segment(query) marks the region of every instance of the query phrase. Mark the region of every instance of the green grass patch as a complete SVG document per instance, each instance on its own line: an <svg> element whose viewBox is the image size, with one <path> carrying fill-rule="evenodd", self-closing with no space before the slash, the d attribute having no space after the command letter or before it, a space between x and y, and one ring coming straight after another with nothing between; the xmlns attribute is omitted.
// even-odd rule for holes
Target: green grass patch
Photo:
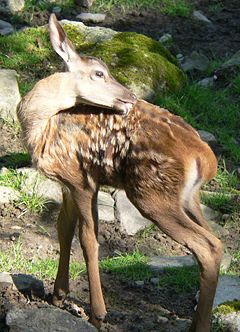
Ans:
<svg viewBox="0 0 240 332"><path fill-rule="evenodd" d="M239 108L239 98L233 98L232 91L229 89L212 89L206 88L196 85L188 85L179 92L160 96L156 99L156 103L167 108L173 112L181 116L196 128L206 130L214 134L219 143L223 145L226 151L224 155L236 161L236 162L240 160L240 150L237 141L239 134L240 113Z"/></svg>
<svg viewBox="0 0 240 332"><path fill-rule="evenodd" d="M209 5L208 9L210 13L217 14L223 11L225 7L224 8L224 4L220 1Z"/></svg>
<svg viewBox="0 0 240 332"><path fill-rule="evenodd" d="M3 186L10 187L18 191L19 191L20 195L19 199L15 202L13 203L18 206L24 205L25 209L25 211L29 210L35 213L41 213L46 208L46 204L47 202L44 198L39 196L33 191L32 195L28 193L23 190L23 185L26 180L26 174L24 174L15 170L11 169L7 170L7 171L0 173L0 185Z"/></svg>
<svg viewBox="0 0 240 332"><path fill-rule="evenodd" d="M14 69L18 72L19 76L20 90L21 94L25 94L37 80L51 74L57 70L56 63L59 63L57 57L52 50L48 34L47 28L40 27L30 29L0 38L0 66L7 69Z"/></svg>
<svg viewBox="0 0 240 332"><path fill-rule="evenodd" d="M55 279L57 273L58 261L57 259L42 259L38 257L25 258L22 252L22 245L20 240L15 244L6 252L0 252L0 270L12 273L24 273L33 275L38 278L42 279L51 280ZM143 280L149 280L154 275L153 272L147 264L148 258L137 251L130 254L123 254L110 258L103 259L99 263L100 268L103 272L112 273L121 279L134 281ZM185 292L190 292L198 288L199 282L199 275L197 267L185 267L181 268L168 268L164 273L159 276L159 287L172 287L176 293ZM85 264L74 261L70 263L70 278L74 280L78 278L81 274L86 273L86 268Z"/></svg>
<svg viewBox="0 0 240 332"><path fill-rule="evenodd" d="M116 256L111 258L105 259L100 262L100 266L102 270L106 272L110 272L120 276L121 278L135 281L140 280L144 280L148 279L152 276L152 272L150 268L147 264L148 260L146 256L142 255L140 252L136 251L131 254L124 254Z"/></svg>
<svg viewBox="0 0 240 332"><path fill-rule="evenodd" d="M160 275L159 282L159 286L162 287L169 287L173 288L175 292L180 293L187 292L191 292L198 289L199 285L199 272L197 267L182 267L180 268L167 268L164 273Z"/></svg>
<svg viewBox="0 0 240 332"><path fill-rule="evenodd" d="M232 213L233 213L237 207L237 205L235 201L231 196L231 195L224 193L220 193L208 194L202 193L201 195L201 199L203 203L214 210L219 211L222 213L227 213L225 214Z"/></svg>
<svg viewBox="0 0 240 332"><path fill-rule="evenodd" d="M18 168L28 166L31 164L31 158L29 154L24 152L21 152L17 153L13 153L0 157L0 168L4 167L9 168Z"/></svg>
<svg viewBox="0 0 240 332"><path fill-rule="evenodd" d="M38 278L43 279L51 280L55 279L57 273L58 261L57 259L42 259L33 257L28 259L23 256L22 251L22 245L20 241L19 241L14 245L6 252L0 252L0 270L11 273L24 273L33 275ZM85 266L78 263L72 263L70 267L70 275L72 279L76 279L81 272L85 271Z"/></svg>
<svg viewBox="0 0 240 332"><path fill-rule="evenodd" d="M34 257L29 259L25 258L22 252L22 246L21 241L19 241L6 252L0 252L0 270L12 273L24 273L31 274L41 279L46 279L50 280L55 279L57 273L58 261L57 259L42 259ZM123 254L115 257L103 259L99 263L101 270L105 272L111 272L117 275L121 278L131 280L144 280L149 278L152 274L147 264L147 257L137 252L130 254ZM74 261L70 263L70 278L74 280L80 276L81 274L86 272L86 268L85 264Z"/></svg>
<svg viewBox="0 0 240 332"><path fill-rule="evenodd" d="M124 11L134 9L148 9L152 10L157 9L164 14L172 16L185 16L185 17L190 15L192 11L192 5L190 1L186 0L141 0L96 0L92 8L90 8L94 11L109 11L116 7L120 8Z"/></svg>
<svg viewBox="0 0 240 332"><path fill-rule="evenodd" d="M236 192L237 188L238 188L239 180L237 175L236 172L230 172L228 171L224 160L223 161L219 163L218 171L216 176L214 179L214 180L218 185L219 186L219 190L223 192Z"/></svg>

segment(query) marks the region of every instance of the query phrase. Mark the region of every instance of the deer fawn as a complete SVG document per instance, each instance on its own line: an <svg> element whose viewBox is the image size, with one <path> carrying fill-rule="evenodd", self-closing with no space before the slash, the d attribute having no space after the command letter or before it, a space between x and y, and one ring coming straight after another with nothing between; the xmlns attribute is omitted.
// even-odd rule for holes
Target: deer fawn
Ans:
<svg viewBox="0 0 240 332"><path fill-rule="evenodd" d="M50 37L55 51L63 58L70 72L56 74L39 82L31 92L24 98L19 107L18 113L26 143L36 167L49 177L60 181L69 189L64 191L64 199L58 221L58 233L60 244L60 261L54 288L53 303L57 304L63 301L69 290L69 261L71 245L77 220L79 221L79 237L87 267L89 280L91 311L90 321L99 329L106 314L106 309L101 288L98 265L98 228L97 195L99 186L105 184L125 189L127 196L143 215L154 223L169 236L192 251L198 262L200 269L200 297L190 330L196 332L210 332L211 311L217 283L222 252L222 244L211 232L201 212L199 197L199 192L201 185L215 176L218 162L209 146L201 140L197 132L181 118L164 109L135 98L130 92L116 83L110 75L105 65L99 60L78 55L55 17L50 17ZM128 113L128 117L109 113L108 107L111 107L113 99L122 104L115 109ZM92 107L96 105L107 108Z"/></svg>

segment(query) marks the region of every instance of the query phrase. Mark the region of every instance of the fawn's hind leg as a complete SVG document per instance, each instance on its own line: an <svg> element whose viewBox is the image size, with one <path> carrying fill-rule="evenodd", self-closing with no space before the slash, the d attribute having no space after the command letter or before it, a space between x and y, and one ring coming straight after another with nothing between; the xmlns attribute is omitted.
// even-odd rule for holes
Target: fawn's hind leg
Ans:
<svg viewBox="0 0 240 332"><path fill-rule="evenodd" d="M222 246L221 241L216 238L213 234L195 222L184 212L184 208L180 205L178 197L167 197L160 192L153 191L149 190L141 190L140 195L136 190L133 196L131 191L128 196L143 215L154 222L160 229L177 242L187 247L195 256L198 262L200 270L200 294L196 312L194 316L190 330L192 332L210 332L211 312L214 298L218 279L222 250Z"/></svg>

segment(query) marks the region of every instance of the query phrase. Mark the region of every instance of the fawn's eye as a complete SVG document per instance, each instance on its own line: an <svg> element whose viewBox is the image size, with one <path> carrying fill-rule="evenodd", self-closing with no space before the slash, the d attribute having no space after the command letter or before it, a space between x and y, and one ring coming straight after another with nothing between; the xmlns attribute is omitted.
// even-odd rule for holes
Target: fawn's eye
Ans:
<svg viewBox="0 0 240 332"><path fill-rule="evenodd" d="M102 71L97 71L96 70L95 75L100 78L104 77L104 75Z"/></svg>

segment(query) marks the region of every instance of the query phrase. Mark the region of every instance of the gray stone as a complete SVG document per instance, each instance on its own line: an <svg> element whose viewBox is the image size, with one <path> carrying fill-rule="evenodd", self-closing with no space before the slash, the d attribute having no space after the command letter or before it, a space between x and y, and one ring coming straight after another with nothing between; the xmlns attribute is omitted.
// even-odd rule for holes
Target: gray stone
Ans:
<svg viewBox="0 0 240 332"><path fill-rule="evenodd" d="M75 332L83 331L86 332L97 332L97 329L90 324L86 321L81 318L73 316L68 312L52 306L48 306L41 308L21 309L15 308L11 309L7 314L6 319L6 325L10 328L10 332L70 332L68 331Z"/></svg>
<svg viewBox="0 0 240 332"><path fill-rule="evenodd" d="M129 200L126 195L125 191L121 190L116 192L114 196L116 204L115 216L120 222L121 228L125 230L126 231L128 235L133 235L137 233L138 231L143 229L151 224L151 222L142 216L138 210L135 207Z"/></svg>
<svg viewBox="0 0 240 332"><path fill-rule="evenodd" d="M207 77L197 82L197 85L204 87L213 87L214 85L215 80L215 76L211 77Z"/></svg>
<svg viewBox="0 0 240 332"><path fill-rule="evenodd" d="M150 282L154 285L158 285L159 283L159 278L158 277L154 277L150 279Z"/></svg>
<svg viewBox="0 0 240 332"><path fill-rule="evenodd" d="M134 92L137 97L137 98L142 99L149 100L149 101L153 100L156 95L155 91L150 87L144 83L142 82L134 83L136 82L131 82L129 85L129 89Z"/></svg>
<svg viewBox="0 0 240 332"><path fill-rule="evenodd" d="M216 144L217 142L217 141L214 135L204 130L198 130L198 132L202 140L209 144Z"/></svg>
<svg viewBox="0 0 240 332"><path fill-rule="evenodd" d="M24 8L25 2L25 0L1 0L0 5L0 13L9 13L14 14L20 11Z"/></svg>
<svg viewBox="0 0 240 332"><path fill-rule="evenodd" d="M168 45L172 43L173 41L172 35L168 33L165 33L164 35L159 38L159 42L160 42L165 45Z"/></svg>
<svg viewBox="0 0 240 332"><path fill-rule="evenodd" d="M17 119L16 110L18 104L21 98L20 95L17 81L16 76L17 78L17 74L15 70L5 69L0 69L0 118L2 118L8 121L14 121Z"/></svg>
<svg viewBox="0 0 240 332"><path fill-rule="evenodd" d="M203 215L206 220L215 220L219 218L220 217L220 213L219 212L212 209L205 205L201 204L201 208Z"/></svg>
<svg viewBox="0 0 240 332"><path fill-rule="evenodd" d="M11 34L14 30L13 26L8 22L1 20L0 21L0 35L6 35Z"/></svg>
<svg viewBox="0 0 240 332"><path fill-rule="evenodd" d="M52 13L55 13L57 15L61 13L62 9L62 8L58 6L54 6L52 9Z"/></svg>
<svg viewBox="0 0 240 332"><path fill-rule="evenodd" d="M15 286L20 292L30 295L34 295L39 297L42 298L44 297L44 286L42 281L30 275L22 274L12 274L12 279Z"/></svg>
<svg viewBox="0 0 240 332"><path fill-rule="evenodd" d="M236 311L238 312L234 312L227 314L218 314L214 316L217 318L218 325L221 327L221 331L232 332L240 332L240 311Z"/></svg>
<svg viewBox="0 0 240 332"><path fill-rule="evenodd" d="M23 168L19 168L17 171L26 176L22 182L22 186L21 189L30 195L35 194L41 197L42 197L49 203L61 204L62 202L62 189L61 184L57 182L49 179L47 178L36 170L32 168L28 168L27 167Z"/></svg>
<svg viewBox="0 0 240 332"><path fill-rule="evenodd" d="M211 24L213 23L200 11L196 10L194 10L193 13L193 18L206 23Z"/></svg>
<svg viewBox="0 0 240 332"><path fill-rule="evenodd" d="M222 258L221 265L221 270L223 271L227 271L230 266L232 260L232 256L230 254L226 253L225 252Z"/></svg>
<svg viewBox="0 0 240 332"><path fill-rule="evenodd" d="M162 316L158 316L157 318L157 322L161 324L165 324L170 320L166 317Z"/></svg>
<svg viewBox="0 0 240 332"><path fill-rule="evenodd" d="M218 306L223 303L228 302L226 301L240 300L240 277L236 276L231 276L223 275L225 276L220 276L215 297L213 306L214 308Z"/></svg>
<svg viewBox="0 0 240 332"><path fill-rule="evenodd" d="M13 286L11 287L15 290L17 290L17 289L14 284L13 279L10 273L6 272L0 272L0 288L6 286Z"/></svg>
<svg viewBox="0 0 240 332"><path fill-rule="evenodd" d="M104 221L108 221L109 222L114 221L115 217L114 212L114 205L115 203L110 193L102 192L104 191L99 191L98 196L98 209L99 219Z"/></svg>
<svg viewBox="0 0 240 332"><path fill-rule="evenodd" d="M79 19L84 22L100 23L103 22L105 20L106 16L105 14L99 14L95 13L97 14L91 13L82 13L78 15L77 14L76 18Z"/></svg>
<svg viewBox="0 0 240 332"><path fill-rule="evenodd" d="M114 37L113 36L117 34L117 32L109 28L101 27L89 27L85 25L84 24L84 23L76 21L62 20L61 23L64 27L64 24L69 24L74 26L78 28L80 32L84 34L85 38L85 40L91 42L96 43L108 40L110 40Z"/></svg>
<svg viewBox="0 0 240 332"><path fill-rule="evenodd" d="M1 186L0 187L0 203L4 204L5 203L11 203L18 200L20 197L20 193L14 189L9 187Z"/></svg>
<svg viewBox="0 0 240 332"><path fill-rule="evenodd" d="M172 267L176 267L193 266L197 264L195 260L192 255L185 255L187 256L167 257L153 256L148 263L150 267L153 271L157 271L161 272L162 271L166 268Z"/></svg>
<svg viewBox="0 0 240 332"><path fill-rule="evenodd" d="M223 63L223 65L221 67L225 68L233 66L239 66L240 64L240 50L236 52L230 59Z"/></svg>
<svg viewBox="0 0 240 332"><path fill-rule="evenodd" d="M210 220L207 220L208 224L216 236L220 238L224 236L227 236L229 233L229 231L214 221Z"/></svg>
<svg viewBox="0 0 240 332"><path fill-rule="evenodd" d="M181 65L182 69L187 72L188 71L195 69L202 71L206 70L210 62L208 58L203 54L195 51L193 51L190 56L186 57L185 56L185 60Z"/></svg>
<svg viewBox="0 0 240 332"><path fill-rule="evenodd" d="M177 59L179 63L183 63L184 59L184 55L180 53L176 55L176 59Z"/></svg>
<svg viewBox="0 0 240 332"><path fill-rule="evenodd" d="M144 285L144 281L138 280L140 281L135 281L135 285L138 287L143 287Z"/></svg>

